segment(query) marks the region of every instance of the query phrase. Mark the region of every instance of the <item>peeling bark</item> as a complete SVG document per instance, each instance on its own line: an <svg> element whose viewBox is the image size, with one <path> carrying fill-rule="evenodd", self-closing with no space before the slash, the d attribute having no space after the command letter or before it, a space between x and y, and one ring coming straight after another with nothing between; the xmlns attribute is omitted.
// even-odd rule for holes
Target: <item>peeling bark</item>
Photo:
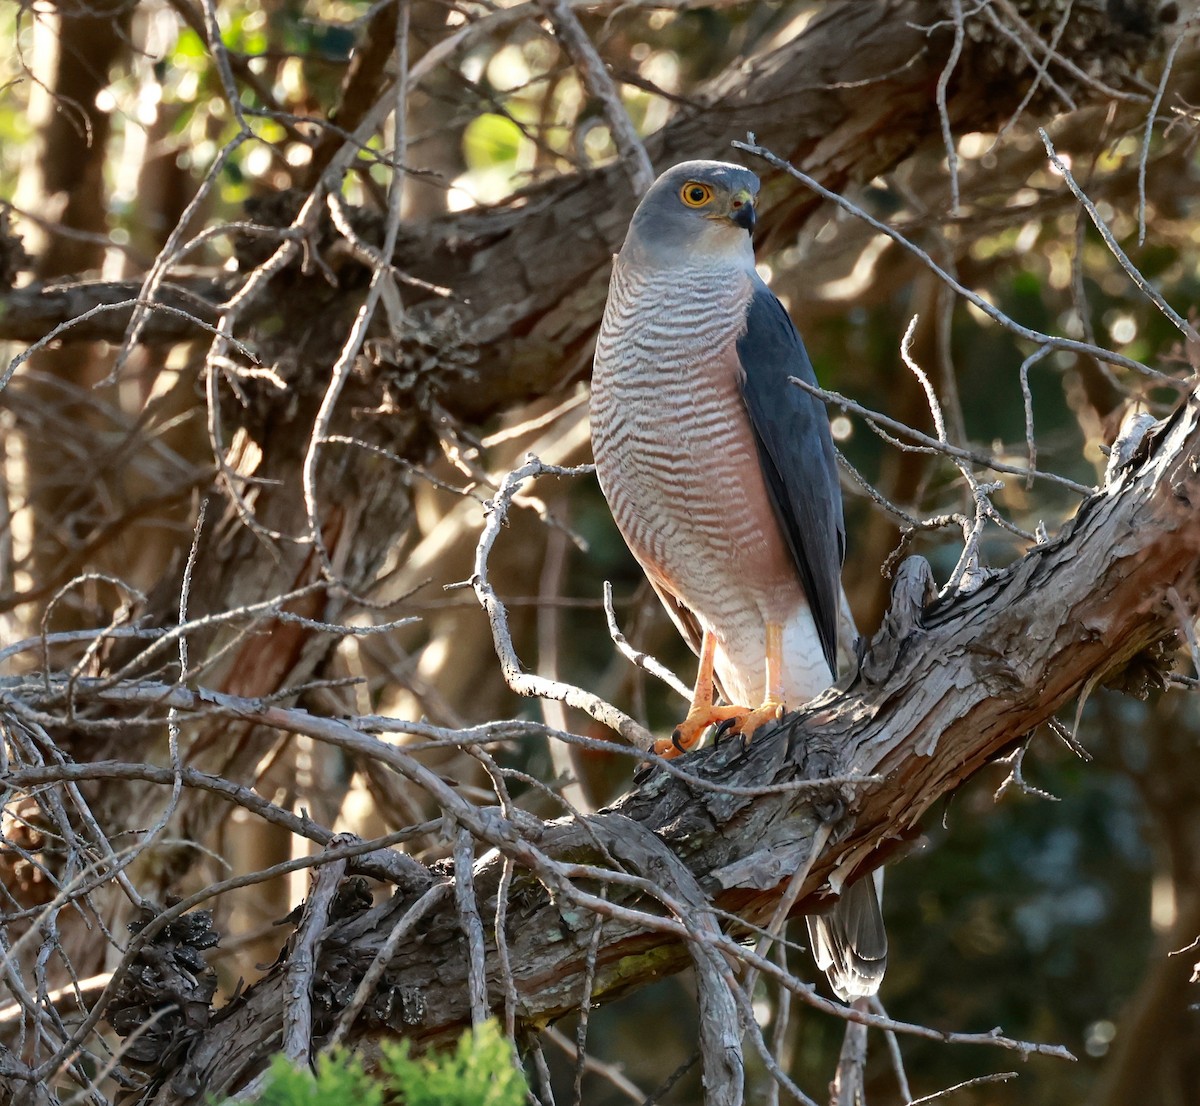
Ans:
<svg viewBox="0 0 1200 1106"><path fill-rule="evenodd" d="M807 861L814 834L824 826L833 832L806 879L797 908L810 913L829 900L831 876L856 878L884 861L933 803L1097 682L1120 676L1140 654L1174 633L1171 587L1195 610L1200 591L1200 397L1192 396L1159 431L1130 469L1086 502L1061 537L1034 550L973 593L928 607L918 627L901 617L903 640L881 631L864 675L787 718L743 752L736 741L676 761L694 780L654 770L613 809L582 821L559 821L526 840L498 818L481 834L519 864L508 900L508 955L514 967L519 1023L540 1026L578 1007L594 917L559 886L553 896L525 869L532 845L556 861L610 866L652 878L660 865L640 835L649 828L680 859L715 905L755 924L767 921L790 876ZM457 911L446 897L392 960L373 999L355 1025L357 1039L397 1031L424 1044L447 1040L469 1022L466 957ZM188 1101L187 1086L218 1095L244 1084L278 1042L287 958L211 1019L179 1072L160 1071L159 1106ZM318 1035L327 1030L396 921L418 896L412 891L336 924L324 934L313 1014ZM617 917L606 918L595 961L591 1001L606 1002L689 963L688 941ZM495 854L476 865L475 884L484 918L493 915L501 862ZM504 1009L493 933L487 948L490 1004ZM847 773L871 778L862 785L788 786ZM614 885L611 903L654 910L649 902ZM728 788L778 788L751 796Z"/></svg>

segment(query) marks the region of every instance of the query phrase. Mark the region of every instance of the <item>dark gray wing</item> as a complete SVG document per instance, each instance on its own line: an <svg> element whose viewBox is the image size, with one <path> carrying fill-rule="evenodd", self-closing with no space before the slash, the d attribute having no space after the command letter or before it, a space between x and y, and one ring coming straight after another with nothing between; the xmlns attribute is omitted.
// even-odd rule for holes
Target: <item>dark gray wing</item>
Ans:
<svg viewBox="0 0 1200 1106"><path fill-rule="evenodd" d="M824 404L787 380L790 375L815 385L816 378L804 346L785 308L767 287L755 277L743 335L736 342L743 373L741 390L756 440L769 495L799 573L831 673L837 675L837 628L840 605L840 572L845 549L843 513L834 449Z"/></svg>

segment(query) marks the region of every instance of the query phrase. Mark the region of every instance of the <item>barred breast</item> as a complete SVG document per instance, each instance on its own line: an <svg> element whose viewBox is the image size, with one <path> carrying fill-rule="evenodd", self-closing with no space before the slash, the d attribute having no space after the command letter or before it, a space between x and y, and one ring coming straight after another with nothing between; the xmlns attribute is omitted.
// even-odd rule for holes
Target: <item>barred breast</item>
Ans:
<svg viewBox="0 0 1200 1106"><path fill-rule="evenodd" d="M752 428L740 392L736 342L743 328L751 287L747 273L740 268L633 272L616 260L608 303L597 343L591 401L592 439L599 480L621 533L651 580L692 612L718 638L716 670L728 697L755 706L765 694L765 621L785 623L785 696L798 703L822 691L831 682L800 581L768 496Z"/></svg>

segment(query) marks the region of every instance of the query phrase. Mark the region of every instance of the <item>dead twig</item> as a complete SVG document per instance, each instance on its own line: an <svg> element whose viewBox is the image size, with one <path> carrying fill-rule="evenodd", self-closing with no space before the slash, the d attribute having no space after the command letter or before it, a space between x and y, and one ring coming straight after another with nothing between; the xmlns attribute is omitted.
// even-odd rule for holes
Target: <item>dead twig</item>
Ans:
<svg viewBox="0 0 1200 1106"><path fill-rule="evenodd" d="M312 987L322 937L340 883L345 873L347 862L345 857L319 865L309 896L304 905L300 922L293 940L286 973L282 1052L293 1064L306 1066L309 1062L313 1039L312 1011ZM335 849L349 842L344 838L334 837L329 844Z"/></svg>
<svg viewBox="0 0 1200 1106"><path fill-rule="evenodd" d="M1044 334L1016 322L985 299L964 286L933 260L928 253L900 233L869 214L857 205L827 188L766 148L758 145L751 134L748 142L734 141L733 146L763 160L798 180L815 193L846 211L896 242L899 246L916 257L959 295L988 317L1015 335L1035 344L1087 355L1116 366L1124 368L1161 384L1173 386L1181 390L1187 387L1186 383L1112 351L1072 339Z"/></svg>
<svg viewBox="0 0 1200 1106"><path fill-rule="evenodd" d="M475 893L472 869L474 862L474 840L468 827L460 826L456 834L454 847L455 895L461 927L467 942L468 952L467 964L468 968L467 988L469 997L472 1025L477 1028L488 1018L490 1011L487 995L485 953L482 921Z"/></svg>
<svg viewBox="0 0 1200 1106"><path fill-rule="evenodd" d="M520 695L555 699L585 711L593 718L616 732L637 748L648 749L653 743L652 735L633 719L597 696L573 685L551 680L524 672L513 645L505 608L488 579L487 561L514 498L527 480L543 475L572 476L592 471L590 466L567 468L546 465L530 454L525 464L509 473L504 479L496 496L485 505L485 525L477 545L473 575L469 583L488 616L494 643L505 679L511 689Z"/></svg>
<svg viewBox="0 0 1200 1106"><path fill-rule="evenodd" d="M1200 344L1200 335L1191 324L1166 302L1162 295L1143 275L1131 261L1118 242L1096 207L1079 186L1066 163L1059 157L1045 129L1040 127L1038 131L1050 161L1057 173L1062 176L1074 196L1086 212L1103 239L1110 252L1134 283L1160 312L1178 329L1188 342Z"/></svg>
<svg viewBox="0 0 1200 1106"><path fill-rule="evenodd" d="M609 75L602 59L574 13L568 0L537 0L555 30L556 37L573 62L588 92L600 102L616 147L636 196L642 196L653 183L654 173L647 153L620 98L619 91Z"/></svg>

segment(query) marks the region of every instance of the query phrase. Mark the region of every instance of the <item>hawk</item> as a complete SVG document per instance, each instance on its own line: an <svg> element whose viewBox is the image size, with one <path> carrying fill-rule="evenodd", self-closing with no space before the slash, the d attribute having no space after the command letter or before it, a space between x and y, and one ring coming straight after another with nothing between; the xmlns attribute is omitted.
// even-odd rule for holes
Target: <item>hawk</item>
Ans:
<svg viewBox="0 0 1200 1106"><path fill-rule="evenodd" d="M745 167L714 161L688 161L665 171L642 198L614 265L594 362L590 415L597 475L618 527L675 624L700 659L691 708L670 738L655 743L655 752L668 757L691 748L714 722L750 738L760 726L828 689L837 675L837 645L845 535L834 447L824 406L787 379L817 380L790 315L757 273L751 239L760 180ZM832 913L808 919L815 957L843 999L875 993L886 963L886 939L873 878L846 887Z"/></svg>

